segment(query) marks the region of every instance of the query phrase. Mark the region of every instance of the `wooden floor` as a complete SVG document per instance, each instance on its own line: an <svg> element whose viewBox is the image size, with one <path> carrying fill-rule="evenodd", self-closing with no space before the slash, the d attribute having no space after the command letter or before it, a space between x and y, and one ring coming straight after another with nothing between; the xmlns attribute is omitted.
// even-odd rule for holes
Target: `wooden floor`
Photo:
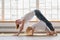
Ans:
<svg viewBox="0 0 60 40"><path fill-rule="evenodd" d="M48 36L45 34L34 34L35 36L24 36L27 34L23 34L22 36L22 34L19 36L12 36L16 34L7 34L1 33L0 36L0 40L60 40L60 36L59 32L57 36ZM37 35L38 36L36 36L36 35ZM44 37L44 35L45 35L45 36Z"/></svg>

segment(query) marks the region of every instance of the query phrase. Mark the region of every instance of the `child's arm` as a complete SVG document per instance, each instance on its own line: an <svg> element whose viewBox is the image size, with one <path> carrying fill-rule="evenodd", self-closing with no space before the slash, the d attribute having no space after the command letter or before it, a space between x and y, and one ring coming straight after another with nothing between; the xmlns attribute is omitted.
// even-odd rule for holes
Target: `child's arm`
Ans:
<svg viewBox="0 0 60 40"><path fill-rule="evenodd" d="M25 20L24 22L24 19L21 23L21 26L19 27L20 29L17 35L18 36L21 32L23 29Z"/></svg>

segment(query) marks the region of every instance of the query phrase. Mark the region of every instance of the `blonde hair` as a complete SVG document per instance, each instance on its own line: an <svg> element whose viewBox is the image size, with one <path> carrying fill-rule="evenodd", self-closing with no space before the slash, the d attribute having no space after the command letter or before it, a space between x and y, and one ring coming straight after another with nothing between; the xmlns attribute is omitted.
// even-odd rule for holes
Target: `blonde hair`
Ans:
<svg viewBox="0 0 60 40"><path fill-rule="evenodd" d="M27 34L31 29L32 31L32 27L28 27L26 30Z"/></svg>
<svg viewBox="0 0 60 40"><path fill-rule="evenodd" d="M26 30L26 34L30 36L34 35L33 34L33 28L32 27L28 27Z"/></svg>

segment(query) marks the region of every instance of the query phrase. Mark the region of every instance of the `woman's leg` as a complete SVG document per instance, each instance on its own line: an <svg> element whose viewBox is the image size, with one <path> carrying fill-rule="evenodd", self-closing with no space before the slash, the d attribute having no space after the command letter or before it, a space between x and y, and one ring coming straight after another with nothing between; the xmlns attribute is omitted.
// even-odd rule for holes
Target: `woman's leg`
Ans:
<svg viewBox="0 0 60 40"><path fill-rule="evenodd" d="M39 10L35 10L35 14L40 21L41 19L44 23L45 21L45 23L47 26L51 31L51 32L55 32L55 30L52 25L51 22L48 21L42 14Z"/></svg>

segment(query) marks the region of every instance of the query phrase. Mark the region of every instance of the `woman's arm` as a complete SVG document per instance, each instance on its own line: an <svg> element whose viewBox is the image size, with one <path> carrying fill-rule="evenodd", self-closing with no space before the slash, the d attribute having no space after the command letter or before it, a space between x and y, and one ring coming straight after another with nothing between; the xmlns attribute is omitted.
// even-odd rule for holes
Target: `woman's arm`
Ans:
<svg viewBox="0 0 60 40"><path fill-rule="evenodd" d="M20 27L18 28L20 29L17 35L18 36L20 34L24 27L24 21L25 23L24 19L21 23Z"/></svg>

